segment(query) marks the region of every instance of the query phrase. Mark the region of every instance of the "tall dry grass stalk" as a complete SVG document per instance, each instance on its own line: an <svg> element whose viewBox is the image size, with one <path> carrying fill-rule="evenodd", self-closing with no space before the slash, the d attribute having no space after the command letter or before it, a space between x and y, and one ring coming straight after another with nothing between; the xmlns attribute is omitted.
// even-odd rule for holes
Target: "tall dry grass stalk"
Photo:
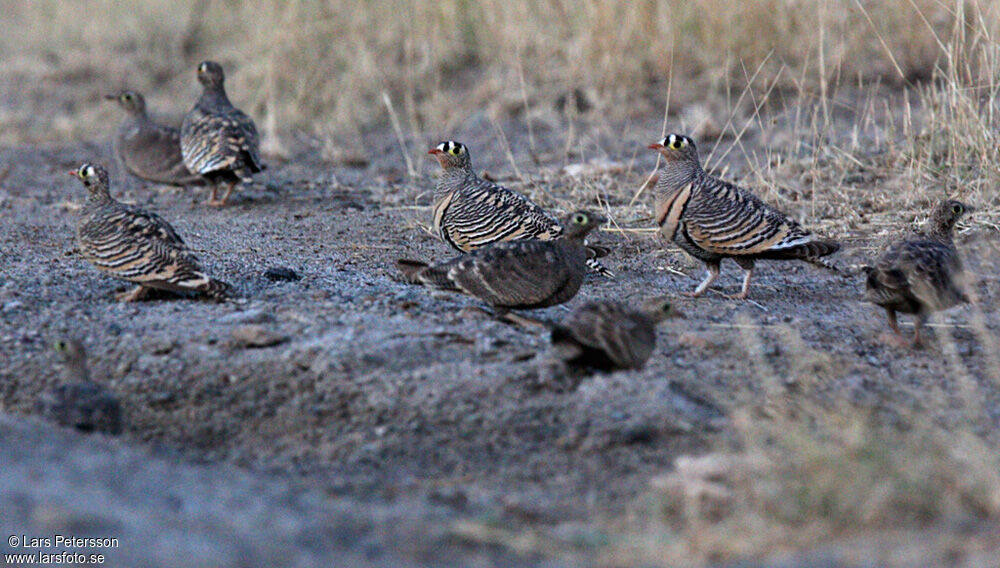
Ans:
<svg viewBox="0 0 1000 568"><path fill-rule="evenodd" d="M367 128L389 123L380 94L387 91L414 133L446 132L475 112L544 111L572 94L587 97L587 105L606 116L621 118L661 109L670 77L676 105L704 99L706 94L744 89L751 69L761 69L754 88L766 86L798 93L800 100L818 100L827 121L836 88L874 81L902 86L931 78L936 67L964 85L979 84L993 69L992 39L1000 29L1000 7L994 2L921 0L765 0L747 3L718 0L612 2L457 0L422 1L302 0L243 3L218 0L115 2L17 2L8 0L2 5L6 30L0 42L5 54L1 69L6 73L64 79L94 89L99 83L130 84L172 107L196 93L192 70L197 61L212 57L226 64L234 96L274 134L291 129L334 132L348 138Z"/></svg>

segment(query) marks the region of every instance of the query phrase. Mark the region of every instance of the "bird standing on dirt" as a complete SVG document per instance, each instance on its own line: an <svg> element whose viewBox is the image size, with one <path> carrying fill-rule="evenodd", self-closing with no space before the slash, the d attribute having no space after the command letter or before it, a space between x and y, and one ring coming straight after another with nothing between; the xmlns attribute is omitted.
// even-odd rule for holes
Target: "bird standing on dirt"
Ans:
<svg viewBox="0 0 1000 568"><path fill-rule="evenodd" d="M586 253L584 242L586 235L605 220L602 216L586 211L578 211L566 217L566 233L562 238L551 240L521 240L500 242L446 261L432 264L409 260L399 260L396 264L410 282L444 290L464 293L477 298L490 305L498 316L507 317L509 310L543 308L563 303L574 297L581 287L586 270Z"/></svg>
<svg viewBox="0 0 1000 568"><path fill-rule="evenodd" d="M444 173L435 186L433 212L433 231L443 240L461 252L469 252L497 242L526 239L549 240L560 238L564 230L556 218L550 215L524 195L479 177L472 168L468 149L464 144L453 141L445 141L429 151L440 163ZM596 260L608 252L602 247L588 247L587 265L594 272L613 278L613 273Z"/></svg>
<svg viewBox="0 0 1000 568"><path fill-rule="evenodd" d="M231 286L207 275L194 255L170 225L156 214L116 201L109 193L107 170L100 166L86 163L70 173L81 181L88 191L88 197L82 210L77 230L77 243L82 256L99 270L120 279L138 284L134 290L117 296L121 301L137 301L146 296L150 289L200 293L218 300L224 299Z"/></svg>
<svg viewBox="0 0 1000 568"><path fill-rule="evenodd" d="M157 123L148 116L145 101L142 95L133 91L124 90L114 94L106 95L105 98L116 101L126 112L128 116L121 124L114 139L115 152L122 166L136 176L142 179L155 182L182 186L203 183L203 179L199 176L192 174L185 165L181 152L179 129Z"/></svg>
<svg viewBox="0 0 1000 568"><path fill-rule="evenodd" d="M693 292L683 294L692 297L701 297L719 275L721 260L730 257L746 271L741 290L738 294L725 296L734 299L743 299L747 297L755 260L799 260L836 270L821 258L840 250L839 242L814 237L798 223L765 203L745 189L707 174L702 168L694 142L687 136L672 134L648 147L659 151L665 160L655 188L656 220L663 236L706 264L708 274Z"/></svg>
<svg viewBox="0 0 1000 568"><path fill-rule="evenodd" d="M65 366L65 382L44 393L36 403L36 408L39 413L63 426L73 427L84 432L103 432L116 435L122 432L122 417L120 404L117 398L103 386L90 380L85 351L83 344L76 340L58 340L53 347L62 354Z"/></svg>
<svg viewBox="0 0 1000 568"><path fill-rule="evenodd" d="M253 174L263 170L264 166L259 155L259 143L257 130L251 118L231 104L224 89L224 74L221 65L212 61L204 61L197 67L197 77L203 88L202 95L184 119L181 129L181 147L184 163L190 171L203 177L212 184L212 195L208 205L221 206L225 204L237 183L251 183ZM219 183L229 184L225 195L219 201L217 193Z"/></svg>
<svg viewBox="0 0 1000 568"><path fill-rule="evenodd" d="M649 300L638 310L620 302L610 301L597 301L585 303L577 308L559 324L552 326L551 339L555 357L569 367L575 369L594 369L605 371L620 369L641 369L652 354L656 340L656 324L669 317L675 317L679 315L666 298L654 298Z"/></svg>
<svg viewBox="0 0 1000 568"><path fill-rule="evenodd" d="M921 340L921 329L930 313L970 301L964 290L964 277L962 263L952 237L954 225L970 207L958 201L946 200L936 206L923 232L891 243L872 266L866 266L866 299L886 310L890 327L895 334L883 338L897 345L905 344L897 322L896 312L916 315L914 336L910 346L919 347Z"/></svg>

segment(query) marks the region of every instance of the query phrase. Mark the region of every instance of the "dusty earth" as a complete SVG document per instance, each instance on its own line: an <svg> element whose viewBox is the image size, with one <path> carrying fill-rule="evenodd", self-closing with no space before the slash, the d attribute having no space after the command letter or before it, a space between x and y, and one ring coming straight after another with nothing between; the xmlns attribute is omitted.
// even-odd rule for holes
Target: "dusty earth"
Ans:
<svg viewBox="0 0 1000 568"><path fill-rule="evenodd" d="M215 275L234 284L239 297L223 304L167 297L127 305L113 299L126 286L100 275L74 252L75 210L84 198L83 188L65 172L87 160L113 165L108 142L0 149L0 198L0 480L0 527L4 535L66 533L118 537L122 544L108 556L121 566L416 566L557 566L591 564L608 545L629 538L608 528L645 496L651 478L668 470L677 456L702 453L729 431L734 391L764 394L765 368L790 394L805 380L816 397L850 401L891 423L918 411L944 424L960 419L953 405L927 405L931 396L960 401L965 373L984 394L979 432L991 440L1000 414L1000 384L993 379L988 357L997 350L968 325L975 308L961 307L944 314L926 351L899 351L876 340L886 328L883 316L862 301L857 267L880 245L869 226L829 229L848 244L834 260L850 274L844 278L804 264L761 262L747 303L716 296L676 300L686 318L663 323L656 353L645 370L594 376L567 390L543 382L539 367L549 340L543 330L518 328L466 310L476 301L407 285L397 279L392 263L399 257L438 259L453 253L427 233L433 161L417 154L421 175L409 178L391 131L358 142L369 165L326 164L305 149L288 161L272 159L270 169L222 210L204 207L207 191L151 185L114 175L116 195L154 210L170 221ZM538 184L512 179L512 168L488 124L472 121L452 136L469 144L475 165L555 209L609 202L621 227L649 228L648 207L628 214L627 202L656 160L642 148L660 133L654 116L647 122L584 131L596 148L612 148L607 158L627 165L611 195L597 182L553 174L564 164L559 132L538 129L540 164L532 164L516 126L507 130L519 169ZM44 423L32 413L38 395L62 379L52 340L69 334L84 340L93 374L123 400L126 428L120 438L81 434ZM693 289L703 272L699 265L651 233L603 231L597 240L615 247L607 262L617 279L590 278L572 306L593 298L638 298ZM960 238L983 306L994 305L997 289L995 234L975 229ZM496 527L544 535L546 546L520 547L490 536ZM839 552L824 549L787 565L836 566ZM740 280L736 265L726 264L718 288L734 292ZM263 274L275 266L293 269L302 279L276 282ZM727 176L747 175L746 162L732 154ZM558 306L531 315L557 321L568 309ZM995 335L1000 319L987 308L983 328ZM807 203L789 211L811 225Z"/></svg>

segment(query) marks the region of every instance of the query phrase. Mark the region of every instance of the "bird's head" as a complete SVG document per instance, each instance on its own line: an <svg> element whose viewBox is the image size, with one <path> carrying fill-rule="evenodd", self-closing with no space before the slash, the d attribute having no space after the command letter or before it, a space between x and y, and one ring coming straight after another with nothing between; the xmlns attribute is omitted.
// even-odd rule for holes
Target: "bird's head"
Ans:
<svg viewBox="0 0 1000 568"><path fill-rule="evenodd" d="M600 214L585 210L578 210L566 216L563 223L565 234L567 238L582 238L608 220L607 218Z"/></svg>
<svg viewBox="0 0 1000 568"><path fill-rule="evenodd" d="M197 66L197 77L200 84L207 88L222 88L224 81L224 73L222 67L218 62L210 61L204 61Z"/></svg>
<svg viewBox="0 0 1000 568"><path fill-rule="evenodd" d="M957 222L965 215L971 212L973 209L964 203L954 200L944 200L935 207L929 220L930 228L931 232L939 234L950 234Z"/></svg>
<svg viewBox="0 0 1000 568"><path fill-rule="evenodd" d="M122 90L117 93L105 95L105 99L117 101L116 102L130 114L135 115L141 114L145 112L145 102L143 96L136 92L128 90Z"/></svg>
<svg viewBox="0 0 1000 568"><path fill-rule="evenodd" d="M680 134L672 133L663 138L655 143L649 145L648 148L656 150L668 161L698 161L697 149L695 143L690 137Z"/></svg>
<svg viewBox="0 0 1000 568"><path fill-rule="evenodd" d="M84 163L76 169L68 172L71 176L78 178L88 191L89 195L93 196L102 197L109 196L109 178L107 170L99 165L88 163Z"/></svg>
<svg viewBox="0 0 1000 568"><path fill-rule="evenodd" d="M642 312L646 314L656 322L662 321L669 318L679 318L684 319L685 315L676 309L671 299L665 296L659 296L644 300L642 307Z"/></svg>
<svg viewBox="0 0 1000 568"><path fill-rule="evenodd" d="M444 169L471 167L471 162L468 150L466 146L459 142L450 140L442 142L427 152L434 155Z"/></svg>

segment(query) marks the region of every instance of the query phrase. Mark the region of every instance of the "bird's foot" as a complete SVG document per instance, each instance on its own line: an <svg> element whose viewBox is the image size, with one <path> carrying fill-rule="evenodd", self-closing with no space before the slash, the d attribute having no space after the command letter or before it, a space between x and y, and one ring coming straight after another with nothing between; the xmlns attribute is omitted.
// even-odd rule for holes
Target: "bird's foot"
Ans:
<svg viewBox="0 0 1000 568"><path fill-rule="evenodd" d="M743 300L747 299L748 295L748 291L742 291L735 294L720 294L725 298L735 300Z"/></svg>
<svg viewBox="0 0 1000 568"><path fill-rule="evenodd" d="M691 292L679 292L679 295L690 298L696 298L701 297L704 293L704 291L696 291L698 290Z"/></svg>
<svg viewBox="0 0 1000 568"><path fill-rule="evenodd" d="M882 343L894 348L900 349L919 348L919 342L915 344L912 342L907 340L902 336L895 333L883 333L879 335L878 340Z"/></svg>
<svg viewBox="0 0 1000 568"><path fill-rule="evenodd" d="M213 207L224 207L228 202L224 199L210 199L206 201L206 205Z"/></svg>
<svg viewBox="0 0 1000 568"><path fill-rule="evenodd" d="M136 302L145 299L148 295L150 290L147 287L139 286L127 292L120 293L115 296L118 301L125 302Z"/></svg>

